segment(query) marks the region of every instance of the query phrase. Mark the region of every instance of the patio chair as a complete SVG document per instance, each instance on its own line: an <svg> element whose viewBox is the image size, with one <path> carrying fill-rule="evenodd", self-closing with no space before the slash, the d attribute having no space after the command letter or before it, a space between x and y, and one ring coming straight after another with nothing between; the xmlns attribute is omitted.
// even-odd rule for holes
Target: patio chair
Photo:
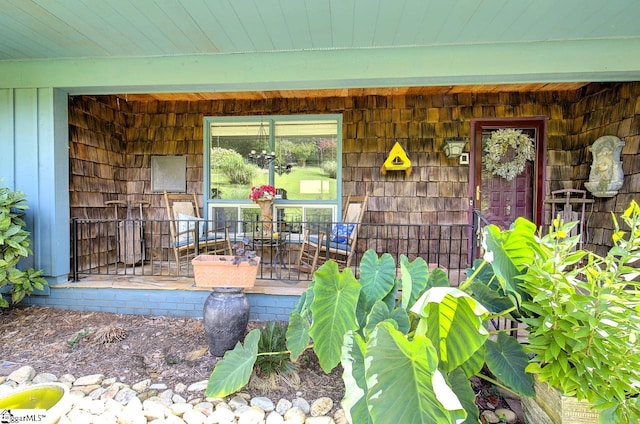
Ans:
<svg viewBox="0 0 640 424"><path fill-rule="evenodd" d="M231 243L227 227L209 228L208 223L201 218L196 194L176 193L169 193L164 190L164 197L169 226L171 245L176 263L178 273L180 273L183 262L190 266L189 260L201 253L224 254L231 254Z"/></svg>
<svg viewBox="0 0 640 424"><path fill-rule="evenodd" d="M356 245L359 227L367 207L368 195L362 196L349 195L344 203L342 221L334 225L330 234L320 231L316 234L312 234L310 229L306 230L300 249L297 266L300 271L313 274L319 265L328 260L335 260L340 268L350 267Z"/></svg>
<svg viewBox="0 0 640 424"><path fill-rule="evenodd" d="M551 192L551 199L547 201L551 204L551 220L559 217L566 222L572 222L576 221L579 223L570 231L570 236L580 235L578 248L582 250L586 237L585 231L587 227L585 219L586 207L587 204L593 204L593 199L587 199L586 194L586 190L576 189L559 189Z"/></svg>

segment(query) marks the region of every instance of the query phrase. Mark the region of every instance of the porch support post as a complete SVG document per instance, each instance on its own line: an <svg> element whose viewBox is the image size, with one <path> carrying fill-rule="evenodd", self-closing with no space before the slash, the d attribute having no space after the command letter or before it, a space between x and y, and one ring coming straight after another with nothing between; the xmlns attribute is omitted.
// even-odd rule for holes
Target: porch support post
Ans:
<svg viewBox="0 0 640 424"><path fill-rule="evenodd" d="M24 89L0 89L0 143L2 150L0 157L0 178L4 178L0 184L14 190L23 191L26 195L29 208L26 212L25 220L29 233L31 231L33 256L21 263L21 267L32 267L44 270L44 275L50 283L67 281L69 272L69 254L70 250L69 231L68 120L67 92L50 88L26 88Z"/></svg>

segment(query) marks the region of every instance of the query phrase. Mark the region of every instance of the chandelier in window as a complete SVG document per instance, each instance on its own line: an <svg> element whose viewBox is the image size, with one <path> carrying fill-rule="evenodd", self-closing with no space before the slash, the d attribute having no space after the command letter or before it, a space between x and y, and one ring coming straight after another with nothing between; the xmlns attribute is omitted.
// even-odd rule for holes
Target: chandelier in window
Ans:
<svg viewBox="0 0 640 424"><path fill-rule="evenodd" d="M258 166L263 169L267 167L275 158L275 152L268 153L264 150L259 153L253 150L248 154L248 158L250 162Z"/></svg>
<svg viewBox="0 0 640 424"><path fill-rule="evenodd" d="M288 174L291 172L293 164L290 155L286 154L283 162L277 159L274 151L269 153L265 150L258 152L252 150L247 156L249 162L254 164L263 169L267 168L273 162L275 172L279 175ZM263 146L268 138L265 128L262 122L261 123L258 130L258 144Z"/></svg>
<svg viewBox="0 0 640 424"><path fill-rule="evenodd" d="M269 165L275 158L275 152L267 153L267 151L263 150L259 153L254 150L250 150L252 151L247 155L249 162L254 164L263 169L269 166ZM259 145L264 146L267 136L266 131L262 122L261 122L259 127L257 136Z"/></svg>

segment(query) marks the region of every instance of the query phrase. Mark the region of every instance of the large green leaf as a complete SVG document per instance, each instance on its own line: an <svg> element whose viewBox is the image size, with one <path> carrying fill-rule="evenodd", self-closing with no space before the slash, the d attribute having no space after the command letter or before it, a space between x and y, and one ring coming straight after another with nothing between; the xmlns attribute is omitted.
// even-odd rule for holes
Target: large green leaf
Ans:
<svg viewBox="0 0 640 424"><path fill-rule="evenodd" d="M300 314L296 312L292 312L289 318L289 322L286 334L286 347L290 352L292 360L296 360L308 346L310 338L308 333L309 327L309 323L306 318L302 318Z"/></svg>
<svg viewBox="0 0 640 424"><path fill-rule="evenodd" d="M390 312L386 304L382 301L378 301L374 305L366 320L366 326L364 329L364 336L368 339L378 323L385 321L391 322L395 328L404 334L409 332L411 324L407 311L401 308L397 308L391 311Z"/></svg>
<svg viewBox="0 0 640 424"><path fill-rule="evenodd" d="M457 369L448 375L448 380L452 389L456 394L467 414L466 420L463 422L466 424L477 424L479 421L479 411L475 401L476 399L474 390L472 389L470 380L461 369Z"/></svg>
<svg viewBox="0 0 640 424"><path fill-rule="evenodd" d="M426 262L423 258L418 257L413 261L411 263L405 255L401 255L400 260L401 269L402 299L402 304L405 309L409 309L417 299L426 289L429 276L428 266Z"/></svg>
<svg viewBox="0 0 640 424"><path fill-rule="evenodd" d="M425 335L434 343L445 372L450 372L469 359L485 342L488 337L488 333L483 324L483 320L490 313L480 303L459 289L451 287L435 287L426 291L410 310L421 317L415 333Z"/></svg>
<svg viewBox="0 0 640 424"><path fill-rule="evenodd" d="M499 285L494 277L494 273L491 266L485 266L487 262L483 259L474 259L472 267L466 269L466 274L469 278L473 277L473 281L478 281L483 283L489 287L494 290L500 289L500 285Z"/></svg>
<svg viewBox="0 0 640 424"><path fill-rule="evenodd" d="M412 299L413 285L413 278L410 272L408 267L406 258L402 258L400 265L400 271L401 275L400 279L401 283L401 303L402 307L408 310L413 303L414 303L415 299Z"/></svg>
<svg viewBox="0 0 640 424"><path fill-rule="evenodd" d="M486 350L485 358L487 365L490 370L496 377L510 388L520 394L526 396L534 396L532 374L524 372L528 362L528 357L521 344L517 341L515 337L509 336L501 332L499 333L496 341L489 340L485 346Z"/></svg>
<svg viewBox="0 0 640 424"><path fill-rule="evenodd" d="M492 265L494 273L505 293L514 295L519 303L526 296L524 291L520 289L516 277L525 272L527 268L533 261L536 250L535 236L536 225L526 219L519 217L514 222L509 230L503 231L495 225L489 225L485 227L486 241L486 250L485 257Z"/></svg>
<svg viewBox="0 0 640 424"><path fill-rule="evenodd" d="M306 291L301 294L293 308L292 311L300 314L305 307L306 307L307 293L309 290L307 289Z"/></svg>
<svg viewBox="0 0 640 424"><path fill-rule="evenodd" d="M313 295L314 281L312 280L309 284L307 290L303 292L298 301L294 307L293 312L297 312L304 318L309 317L310 313L310 306L313 301Z"/></svg>
<svg viewBox="0 0 640 424"><path fill-rule="evenodd" d="M375 302L382 299L391 292L395 283L396 268L394 258L388 253L384 253L379 259L377 253L373 250L369 248L364 254L361 260L359 269L360 277L360 282L365 299L365 310L368 312Z"/></svg>
<svg viewBox="0 0 640 424"><path fill-rule="evenodd" d="M361 290L359 297L356 307L356 318L358 325L360 328L360 333L363 337L365 332L363 332L365 324L367 321L367 317L372 309L366 307L367 299L366 301L366 296Z"/></svg>
<svg viewBox="0 0 640 424"><path fill-rule="evenodd" d="M315 272L314 298L310 308L313 316L313 321L309 333L314 342L314 350L318 358L321 367L327 374L339 363L344 336L348 331L357 329L356 312L356 307L360 293L361 287L348 267L340 273L337 264L333 261L328 261Z"/></svg>
<svg viewBox="0 0 640 424"><path fill-rule="evenodd" d="M447 287L451 286L447 273L443 269L436 267L430 271L429 276L427 283L427 288L436 287Z"/></svg>
<svg viewBox="0 0 640 424"><path fill-rule="evenodd" d="M410 319L407 311L401 308L395 308L391 313L390 318L396 322L398 326L398 330L404 334L406 334L409 332L411 325Z"/></svg>
<svg viewBox="0 0 640 424"><path fill-rule="evenodd" d="M372 307L370 312L367 317L366 321L366 325L364 329L364 336L368 338L374 330L377 324L386 320L390 318L390 313L389 309L385 303L379 300Z"/></svg>
<svg viewBox="0 0 640 424"><path fill-rule="evenodd" d="M343 379L345 386L345 393L341 404L350 423L370 423L371 421L366 401L367 390L365 374L364 355L366 348L366 344L360 335L354 332L348 332L345 336L342 352Z"/></svg>
<svg viewBox="0 0 640 424"><path fill-rule="evenodd" d="M459 369L463 371L465 375L469 378L479 373L485 364L485 347L484 345L479 349L466 361L462 364Z"/></svg>
<svg viewBox="0 0 640 424"><path fill-rule="evenodd" d="M383 300L390 310L391 310L395 309L398 303L399 281L397 278L394 283L394 285L391 291Z"/></svg>
<svg viewBox="0 0 640 424"><path fill-rule="evenodd" d="M419 335L409 341L389 323L384 322L378 325L366 347L365 370L368 391L367 402L373 423L432 424L462 422L466 414L455 394L446 383L438 368L437 354L433 345L427 338Z"/></svg>
<svg viewBox="0 0 640 424"><path fill-rule="evenodd" d="M247 334L244 341L244 347L241 343L237 343L234 349L226 352L222 360L218 361L209 379L205 394L207 397L224 397L239 390L248 383L255 363L257 358L258 349L258 345L260 338L260 329L254 329Z"/></svg>
<svg viewBox="0 0 640 424"><path fill-rule="evenodd" d="M515 306L509 297L500 294L483 283L474 280L468 287L473 294L474 298L480 302L484 306L492 313L500 313L514 306Z"/></svg>

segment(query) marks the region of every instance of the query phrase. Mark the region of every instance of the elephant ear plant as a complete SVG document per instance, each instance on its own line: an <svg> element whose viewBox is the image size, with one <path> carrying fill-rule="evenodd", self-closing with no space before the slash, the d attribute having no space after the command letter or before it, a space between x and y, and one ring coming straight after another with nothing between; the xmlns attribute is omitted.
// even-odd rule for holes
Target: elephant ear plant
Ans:
<svg viewBox="0 0 640 424"><path fill-rule="evenodd" d="M32 254L30 247L30 233L24 230L25 225L24 218L25 211L28 207L25 196L21 191L12 191L3 186L0 190L0 293L5 292L5 287L10 286L8 292L11 296L11 300L13 304L20 302L25 296L31 295L34 289L42 290L47 284L46 280L41 277L42 271L35 271L32 267L24 271L17 268L18 263L21 258L25 258ZM0 295L0 307L8 307L9 303Z"/></svg>
<svg viewBox="0 0 640 424"><path fill-rule="evenodd" d="M486 262L481 263L474 274L476 278L465 283L486 305L511 303L515 306L511 318L527 324L528 342L526 349L532 358L526 370L566 395L588 400L593 409L600 411L600 423L637 423L640 418L640 346L637 341L640 336L640 294L638 289L640 273L640 207L633 201L621 217L627 228L622 229L613 213L613 246L605 256L577 249L579 238L570 234L576 223L565 223L558 219L554 220L548 234L543 236L537 235L534 223L518 217L511 229L503 231L492 225L486 227L486 258L492 266L482 272L478 272Z"/></svg>
<svg viewBox="0 0 640 424"><path fill-rule="evenodd" d="M496 384L502 384L523 395L533 395L533 379L524 371L528 359L521 345L513 338L501 333L493 340L489 339L488 320L508 311L493 314L470 295L451 286L444 271L437 268L430 272L426 263L421 257L411 262L402 256L399 264L400 278L393 258L387 252L380 257L371 249L364 254L359 267L360 279L356 279L349 268L340 272L336 263L330 260L317 270L312 281L290 316L286 336L286 346L293 361L307 349L313 349L323 370L328 373L341 363L346 393L342 405L350 422L359 424L374 423L477 423L479 414L469 379L473 374L489 379ZM247 384L258 355L259 330L253 330L218 362L210 377L205 395L219 397L232 394ZM484 363L502 383L481 374Z"/></svg>

